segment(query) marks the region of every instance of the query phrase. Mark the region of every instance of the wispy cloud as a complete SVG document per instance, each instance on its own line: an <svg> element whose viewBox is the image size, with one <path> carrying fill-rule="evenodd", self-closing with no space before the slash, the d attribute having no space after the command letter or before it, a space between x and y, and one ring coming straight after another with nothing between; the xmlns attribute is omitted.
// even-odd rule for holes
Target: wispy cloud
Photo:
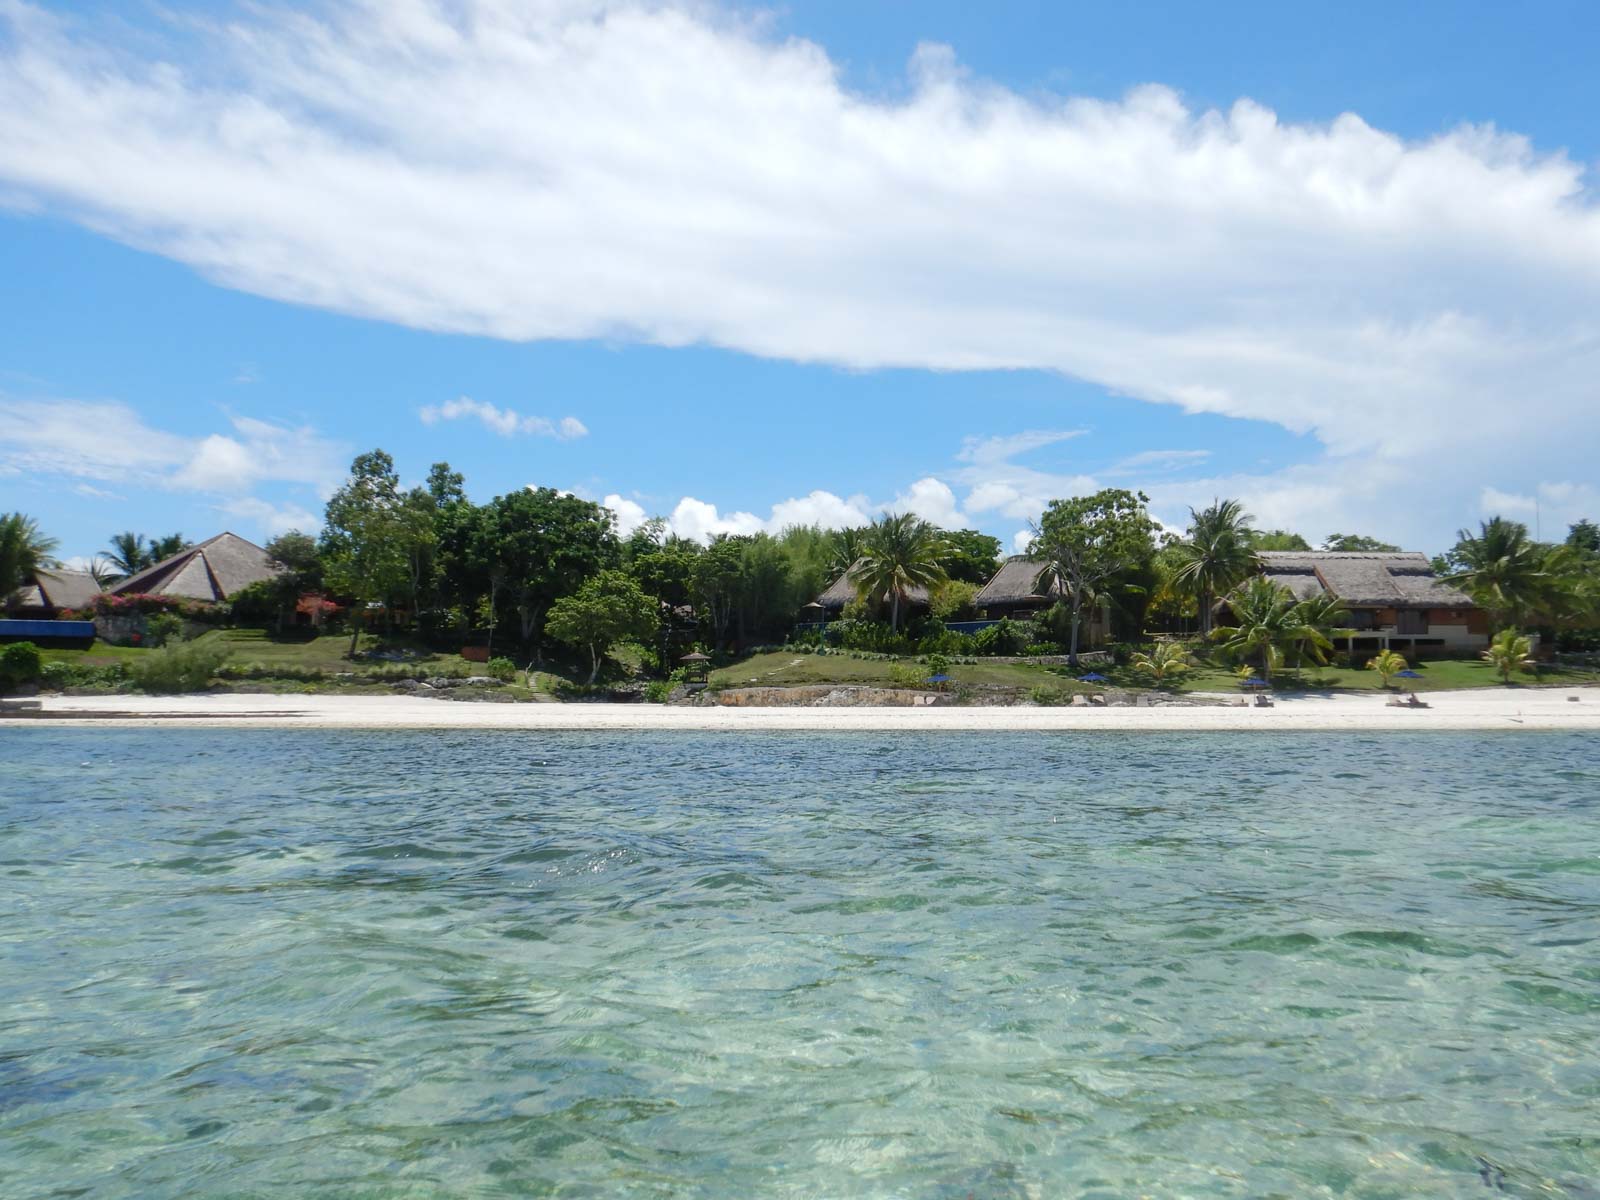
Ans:
<svg viewBox="0 0 1600 1200"><path fill-rule="evenodd" d="M263 13L190 33L205 69L187 70L181 53L113 43L90 25L12 0L0 6L0 189L19 202L192 265L223 286L424 329L515 339L602 338L676 346L704 343L769 357L861 367L1045 369L1089 380L1119 395L1309 431L1327 447L1319 490L1356 512L1366 500L1341 480L1393 478L1415 493L1467 508L1486 479L1583 478L1600 448L1591 383L1600 373L1600 212L1584 165L1486 125L1408 141L1347 114L1323 123L1289 123L1247 98L1222 111L1193 110L1167 87L1142 87L1117 100L1020 95L963 71L949 48L923 46L910 63L908 95L887 101L849 93L824 49L698 2L331 1L285 21ZM1013 512L1032 504L1038 480L1019 470L987 481L976 511ZM561 423L517 416L511 431L563 436ZM503 433L506 409L472 416Z"/></svg>
<svg viewBox="0 0 1600 1200"><path fill-rule="evenodd" d="M509 408L501 409L491 403L463 397L436 405L425 406L418 412L423 424L431 425L441 421L475 419L487 429L501 436L530 435L570 440L586 436L589 431L581 421L571 415L555 420L539 416L523 415Z"/></svg>
<svg viewBox="0 0 1600 1200"><path fill-rule="evenodd" d="M1149 450L1136 453L1121 460L1105 471L1106 475L1123 475L1170 471L1200 465L1212 457L1212 451L1203 449L1181 450Z"/></svg>

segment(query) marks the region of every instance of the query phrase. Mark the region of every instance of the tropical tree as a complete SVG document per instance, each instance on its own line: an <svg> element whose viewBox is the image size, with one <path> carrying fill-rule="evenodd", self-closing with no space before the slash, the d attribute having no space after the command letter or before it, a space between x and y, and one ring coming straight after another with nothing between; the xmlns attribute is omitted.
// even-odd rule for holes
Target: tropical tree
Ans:
<svg viewBox="0 0 1600 1200"><path fill-rule="evenodd" d="M942 563L948 550L936 527L912 513L894 515L886 514L868 528L860 546L860 556L854 583L858 598L864 601L885 598L890 602L891 630L897 632L901 609L913 588L933 589L947 578Z"/></svg>
<svg viewBox="0 0 1600 1200"><path fill-rule="evenodd" d="M1196 597L1201 635L1209 634L1213 627L1213 601L1239 584L1255 570L1259 560L1253 541L1249 515L1237 500L1216 500L1204 510L1191 510L1191 524L1184 537L1173 547L1179 562L1174 580Z"/></svg>
<svg viewBox="0 0 1600 1200"><path fill-rule="evenodd" d="M1497 516L1481 524L1477 535L1465 529L1458 532L1458 541L1449 556L1458 568L1442 581L1465 590L1488 615L1495 628L1531 623L1550 609L1558 583L1548 568L1546 549L1529 537L1526 525Z"/></svg>
<svg viewBox="0 0 1600 1200"><path fill-rule="evenodd" d="M486 575L502 574L504 593L516 609L523 643L536 643L546 611L560 597L574 593L592 574L619 566L621 551L612 513L600 505L550 487L528 487L497 497L486 506L488 526L476 545Z"/></svg>
<svg viewBox="0 0 1600 1200"><path fill-rule="evenodd" d="M623 642L649 643L657 631L659 620L659 607L656 601L645 593L631 576L620 570L605 570L587 579L575 594L558 599L551 605L544 622L545 632L556 640L587 650L591 658L590 684L594 683L601 663L613 645Z"/></svg>
<svg viewBox="0 0 1600 1200"><path fill-rule="evenodd" d="M1153 682L1159 686L1191 669L1193 664L1185 646L1177 641L1158 642L1149 653L1135 653L1130 661L1134 669L1150 676Z"/></svg>
<svg viewBox="0 0 1600 1200"><path fill-rule="evenodd" d="M37 571L55 565L51 555L58 543L55 539L45 536L34 519L20 512L0 514L0 603L25 584Z"/></svg>
<svg viewBox="0 0 1600 1200"><path fill-rule="evenodd" d="M1376 672L1380 678L1380 686L1386 689L1390 687L1394 676L1408 668L1407 660L1393 649L1385 649L1367 662L1366 667Z"/></svg>
<svg viewBox="0 0 1600 1200"><path fill-rule="evenodd" d="M1400 547L1366 535L1333 533L1324 540L1322 550L1332 552L1351 552L1388 553L1399 552Z"/></svg>
<svg viewBox="0 0 1600 1200"><path fill-rule="evenodd" d="M830 538L830 553L829 568L832 576L836 577L848 571L860 558L868 527L852 527L832 531Z"/></svg>
<svg viewBox="0 0 1600 1200"><path fill-rule="evenodd" d="M1600 554L1600 526L1586 518L1573 523L1569 528L1566 544L1576 550L1591 555Z"/></svg>
<svg viewBox="0 0 1600 1200"><path fill-rule="evenodd" d="M1119 489L1104 489L1090 496L1051 501L1035 527L1029 553L1044 560L1046 573L1061 587L1070 608L1069 663L1076 668L1083 613L1094 597L1111 588L1115 582L1149 565L1155 553L1153 534L1155 527L1146 510L1147 495Z"/></svg>
<svg viewBox="0 0 1600 1200"><path fill-rule="evenodd" d="M1304 537L1291 531L1278 529L1266 531L1251 530L1249 539L1252 548L1258 551L1307 552L1313 549Z"/></svg>
<svg viewBox="0 0 1600 1200"><path fill-rule="evenodd" d="M148 544L148 565L152 566L177 555L190 547L190 543L181 532L167 535L160 538L151 539Z"/></svg>
<svg viewBox="0 0 1600 1200"><path fill-rule="evenodd" d="M1349 612L1342 600L1333 594L1322 593L1300 600L1298 606L1299 617L1303 624L1323 634L1323 641L1294 643L1289 649L1295 666L1307 658L1320 665L1326 661L1325 641L1350 635L1356 631L1346 628L1350 620Z"/></svg>
<svg viewBox="0 0 1600 1200"><path fill-rule="evenodd" d="M1501 630L1482 653L1482 657L1491 664L1501 674L1503 683L1509 685L1514 671L1532 672L1537 665L1532 656L1531 640L1514 629L1507 628Z"/></svg>
<svg viewBox="0 0 1600 1200"><path fill-rule="evenodd" d="M129 531L114 535L110 540L110 547L104 556L111 566L124 577L133 575L143 570L154 562L142 534Z"/></svg>
<svg viewBox="0 0 1600 1200"><path fill-rule="evenodd" d="M1236 624L1215 628L1211 636L1239 658L1258 658L1263 678L1270 680L1273 668L1281 662L1286 651L1293 649L1319 663L1326 661L1326 655L1333 647L1326 631L1311 623L1310 614L1288 589L1258 576L1230 597L1228 604Z"/></svg>
<svg viewBox="0 0 1600 1200"><path fill-rule="evenodd" d="M944 531L940 536L947 550L942 565L949 580L969 583L981 588L991 580L1000 565L1001 543L999 539L971 529Z"/></svg>
<svg viewBox="0 0 1600 1200"><path fill-rule="evenodd" d="M407 575L404 506L391 456L379 449L353 459L349 479L328 501L320 550L328 583L334 591L352 599L350 655L355 654L361 629L361 617L368 604L386 600L403 588Z"/></svg>

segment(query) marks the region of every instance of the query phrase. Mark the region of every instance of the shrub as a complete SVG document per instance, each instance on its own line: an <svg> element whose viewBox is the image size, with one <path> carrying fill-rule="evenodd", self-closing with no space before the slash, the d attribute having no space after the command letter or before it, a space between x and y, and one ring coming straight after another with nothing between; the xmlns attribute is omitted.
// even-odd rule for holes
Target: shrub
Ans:
<svg viewBox="0 0 1600 1200"><path fill-rule="evenodd" d="M1060 706L1068 703L1070 696L1069 692L1061 688L1043 684L1039 684L1030 689L1028 695L1030 700L1036 704L1043 706Z"/></svg>
<svg viewBox="0 0 1600 1200"><path fill-rule="evenodd" d="M30 642L23 641L7 645L0 649L0 686L16 686L33 683L40 678L43 667L41 654L37 646Z"/></svg>
<svg viewBox="0 0 1600 1200"><path fill-rule="evenodd" d="M1030 640L1031 627L1008 619L1002 620L978 632L974 638L974 649L980 654L989 655L1012 656L1020 653Z"/></svg>
<svg viewBox="0 0 1600 1200"><path fill-rule="evenodd" d="M99 616L116 616L151 615L161 613L175 614L187 620L201 623L220 624L227 620L231 612L230 605L207 603L191 599L151 594L134 593L125 595L100 594L90 602L89 610Z"/></svg>
<svg viewBox="0 0 1600 1200"><path fill-rule="evenodd" d="M1032 642L1024 647L1022 653L1027 656L1036 657L1053 656L1062 653L1061 647L1053 643L1045 642Z"/></svg>
<svg viewBox="0 0 1600 1200"><path fill-rule="evenodd" d="M902 664L895 664L890 666L888 674L890 683L895 687L913 688L921 686L927 678L922 669Z"/></svg>
<svg viewBox="0 0 1600 1200"><path fill-rule="evenodd" d="M147 617L144 640L146 645L152 647L161 647L169 643L183 640L184 620L174 612L160 612Z"/></svg>
<svg viewBox="0 0 1600 1200"><path fill-rule="evenodd" d="M646 684L644 695L647 702L661 704L666 704L674 687L673 683L668 680L653 680Z"/></svg>
<svg viewBox="0 0 1600 1200"><path fill-rule="evenodd" d="M970 582L958 580L949 580L934 591L930 607L933 617L941 621L970 620L976 613L974 601L979 588Z"/></svg>
<svg viewBox="0 0 1600 1200"><path fill-rule="evenodd" d="M975 648L973 636L939 628L940 629L921 638L917 644L917 653L924 655L940 654L951 655L971 654Z"/></svg>
<svg viewBox="0 0 1600 1200"><path fill-rule="evenodd" d="M514 680L518 674L516 664L508 657L496 657L489 660L485 666L485 673L496 680L508 683Z"/></svg>
<svg viewBox="0 0 1600 1200"><path fill-rule="evenodd" d="M74 684L74 670L69 664L61 662L44 663L40 673L40 682L49 688L59 690Z"/></svg>
<svg viewBox="0 0 1600 1200"><path fill-rule="evenodd" d="M131 676L135 688L152 693L171 693L201 690L207 686L226 662L229 652L224 648L197 642L175 644L145 656L132 667Z"/></svg>

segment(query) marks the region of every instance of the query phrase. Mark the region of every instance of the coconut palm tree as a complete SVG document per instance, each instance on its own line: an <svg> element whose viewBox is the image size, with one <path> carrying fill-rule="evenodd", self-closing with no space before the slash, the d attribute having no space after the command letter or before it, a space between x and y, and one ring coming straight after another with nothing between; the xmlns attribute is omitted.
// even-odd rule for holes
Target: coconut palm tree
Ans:
<svg viewBox="0 0 1600 1200"><path fill-rule="evenodd" d="M1350 619L1349 612L1342 600L1330 593L1321 593L1301 600L1297 606L1303 623L1323 633L1327 640L1349 636L1356 631L1346 628ZM1323 646L1301 643L1292 647L1295 666L1307 657L1320 666L1327 660Z"/></svg>
<svg viewBox="0 0 1600 1200"><path fill-rule="evenodd" d="M1514 629L1508 628L1500 631L1491 641L1487 649L1482 652L1482 657L1493 665L1501 675L1503 683L1510 685L1512 671L1532 672L1537 665L1531 654L1531 640Z"/></svg>
<svg viewBox="0 0 1600 1200"><path fill-rule="evenodd" d="M1229 600L1229 607L1237 624L1215 628L1211 635L1227 650L1244 658L1259 657L1263 678L1270 680L1272 668L1282 661L1286 649L1297 648L1317 663L1325 662L1325 654L1333 648L1326 631L1310 623L1307 610L1288 589L1258 576Z"/></svg>
<svg viewBox="0 0 1600 1200"><path fill-rule="evenodd" d="M1203 510L1191 510L1191 524L1184 538L1173 545L1178 564L1174 580L1197 599L1201 635L1209 634L1213 626L1213 602L1248 577L1256 568L1259 558L1251 543L1250 516L1237 500L1217 500Z"/></svg>
<svg viewBox="0 0 1600 1200"><path fill-rule="evenodd" d="M1384 649L1366 664L1367 668L1375 671L1379 674L1382 687L1386 689L1390 687L1394 676L1408 667L1407 659L1391 649Z"/></svg>
<svg viewBox="0 0 1600 1200"><path fill-rule="evenodd" d="M56 561L50 555L57 545L56 540L43 534L34 520L20 512L0 514L0 602L24 585L38 570L54 566Z"/></svg>
<svg viewBox="0 0 1600 1200"><path fill-rule="evenodd" d="M1157 643L1149 653L1135 653L1130 661L1134 669L1149 675L1157 686L1189 670L1193 664L1186 649L1181 643L1169 641Z"/></svg>
<svg viewBox="0 0 1600 1200"><path fill-rule="evenodd" d="M1530 538L1525 524L1496 517L1480 524L1479 534L1462 529L1452 555L1459 568L1442 582L1462 588L1483 608L1496 628L1528 621L1545 613L1555 600L1558 581L1548 568L1546 550Z"/></svg>
<svg viewBox="0 0 1600 1200"><path fill-rule="evenodd" d="M132 576L153 563L146 540L142 534L129 531L114 535L110 540L110 549L105 552L105 557L112 567L124 577Z"/></svg>
<svg viewBox="0 0 1600 1200"><path fill-rule="evenodd" d="M932 588L946 579L942 564L946 550L936 527L914 514L885 515L868 527L862 539L854 584L860 600L887 598L890 604L892 630L897 632L900 611L913 588Z"/></svg>

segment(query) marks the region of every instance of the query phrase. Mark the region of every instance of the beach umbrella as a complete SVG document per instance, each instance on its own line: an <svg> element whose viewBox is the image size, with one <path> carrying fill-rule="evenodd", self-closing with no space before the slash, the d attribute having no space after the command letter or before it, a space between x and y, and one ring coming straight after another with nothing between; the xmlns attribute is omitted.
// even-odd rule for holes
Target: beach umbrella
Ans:
<svg viewBox="0 0 1600 1200"><path fill-rule="evenodd" d="M946 674L941 673L929 677L925 682L932 683L941 683L949 681L952 678Z"/></svg>
<svg viewBox="0 0 1600 1200"><path fill-rule="evenodd" d="M1093 683L1106 682L1108 678L1098 673L1091 672L1077 678L1079 682Z"/></svg>
<svg viewBox="0 0 1600 1200"><path fill-rule="evenodd" d="M1399 678L1420 678L1424 677L1420 673L1413 670L1407 669L1396 673Z"/></svg>

